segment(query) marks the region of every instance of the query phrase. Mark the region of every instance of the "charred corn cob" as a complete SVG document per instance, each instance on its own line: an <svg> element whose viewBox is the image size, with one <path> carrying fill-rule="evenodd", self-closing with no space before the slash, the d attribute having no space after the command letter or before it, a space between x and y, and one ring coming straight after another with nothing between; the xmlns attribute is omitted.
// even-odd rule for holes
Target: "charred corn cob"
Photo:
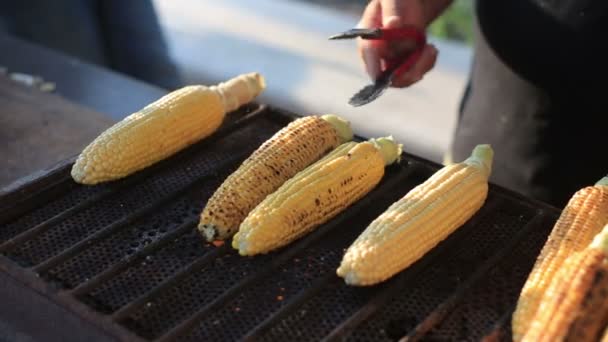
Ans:
<svg viewBox="0 0 608 342"><path fill-rule="evenodd" d="M402 147L390 138L371 139L365 142L357 143L352 142L341 145L324 158L299 173L262 201L247 217L241 225L239 231L234 237L232 245L242 255L252 255L269 252L286 245L308 233L340 212L364 196L378 184L383 176L385 167L399 159Z"/></svg>
<svg viewBox="0 0 608 342"><path fill-rule="evenodd" d="M322 157L342 143L352 140L353 133L349 122L335 115L325 115L321 116L308 116L295 120L277 133L263 144L248 158L241 165L237 170L226 179L209 200L202 212L199 224L199 229L208 241L227 239L233 235L249 212L263 200L266 196L275 191L286 181L305 168Z"/></svg>
<svg viewBox="0 0 608 342"><path fill-rule="evenodd" d="M122 178L147 167L204 138L216 131L223 121L226 113L232 111L249 102L261 93L265 87L265 81L259 73L244 74L216 86L190 85L174 91L164 96L140 110L128 116L102 133L81 152L72 168L71 175L76 182L84 184L93 184Z"/></svg>
<svg viewBox="0 0 608 342"><path fill-rule="evenodd" d="M565 207L554 226L521 291L512 319L513 341L519 341L528 328L538 308L539 303L542 296L567 257L586 248L595 236L608 221L608 177L601 180L593 186L586 187L576 192Z"/></svg>
<svg viewBox="0 0 608 342"><path fill-rule="evenodd" d="M530 327L526 332L522 340L531 342L544 341L595 341L599 340L608 321L608 224L595 238L589 247L580 252L570 255L556 274L555 279L543 295L539 304L539 308L530 323Z"/></svg>
<svg viewBox="0 0 608 342"><path fill-rule="evenodd" d="M493 149L488 145L478 145L473 151L471 156L463 162L445 166L427 180L410 191L402 198L391 205L388 209L372 222L347 250L337 271L337 275L344 278L347 284L360 286L376 284L389 278L408 267L464 223L479 210L485 201L488 190L488 183L493 157Z"/></svg>

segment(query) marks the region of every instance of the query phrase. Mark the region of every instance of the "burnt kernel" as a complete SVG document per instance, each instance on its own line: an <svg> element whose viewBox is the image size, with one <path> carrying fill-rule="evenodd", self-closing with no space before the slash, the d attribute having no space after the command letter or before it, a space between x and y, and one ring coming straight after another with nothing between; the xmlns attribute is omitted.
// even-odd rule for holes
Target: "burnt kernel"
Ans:
<svg viewBox="0 0 608 342"><path fill-rule="evenodd" d="M328 189L328 193L331 194L332 192L332 190L330 189Z"/></svg>
<svg viewBox="0 0 608 342"><path fill-rule="evenodd" d="M321 205L320 204L320 201L317 197L315 200L316 207L317 206Z"/></svg>

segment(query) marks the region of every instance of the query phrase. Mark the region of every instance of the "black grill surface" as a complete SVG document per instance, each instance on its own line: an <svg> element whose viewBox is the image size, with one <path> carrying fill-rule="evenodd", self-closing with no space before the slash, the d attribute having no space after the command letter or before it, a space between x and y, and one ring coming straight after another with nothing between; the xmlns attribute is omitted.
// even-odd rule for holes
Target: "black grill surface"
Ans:
<svg viewBox="0 0 608 342"><path fill-rule="evenodd" d="M228 120L216 134L168 159L122 180L94 186L78 186L69 177L70 161L0 198L0 270L103 332L104 339L139 340L229 341L235 340L289 341L345 340L360 341L424 340L435 341L471 341L508 338L511 313L519 292L535 259L559 213L557 209L528 199L493 185L484 207L468 222L411 267L384 283L366 288L348 287L334 274L345 249L368 224L391 204L434 173L441 166L406 153L400 164L389 167L384 178L377 188L343 213L296 242L268 255L241 258L228 244L218 246L204 242L195 230L198 217L206 201L226 177L256 148L296 116L290 113L263 105L251 104L230 115Z"/></svg>

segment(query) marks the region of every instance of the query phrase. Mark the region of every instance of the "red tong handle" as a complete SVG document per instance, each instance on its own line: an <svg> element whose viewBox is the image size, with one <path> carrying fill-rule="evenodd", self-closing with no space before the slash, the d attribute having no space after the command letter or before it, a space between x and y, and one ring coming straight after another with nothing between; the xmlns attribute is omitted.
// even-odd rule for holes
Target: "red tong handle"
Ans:
<svg viewBox="0 0 608 342"><path fill-rule="evenodd" d="M426 43L426 37L425 33L418 29L414 27L410 26L399 28L379 28L380 32L379 36L375 39L386 40L401 40L408 39L415 40L416 46L423 47Z"/></svg>
<svg viewBox="0 0 608 342"><path fill-rule="evenodd" d="M392 69L391 79L400 76L409 70L410 70L420 57L427 41L425 33L414 27L404 27L400 28L385 28L381 29L381 34L379 39L389 41L395 41L407 39L414 40L415 44L414 50L397 59L390 61L387 66L387 70Z"/></svg>

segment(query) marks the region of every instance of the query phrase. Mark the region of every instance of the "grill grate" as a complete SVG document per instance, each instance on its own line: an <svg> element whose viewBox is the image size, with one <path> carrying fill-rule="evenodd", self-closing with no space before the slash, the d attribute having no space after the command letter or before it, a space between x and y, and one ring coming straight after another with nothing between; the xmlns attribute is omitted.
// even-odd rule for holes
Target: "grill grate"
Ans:
<svg viewBox="0 0 608 342"><path fill-rule="evenodd" d="M477 340L487 334L508 334L508 318L527 273L559 212L555 209L493 186L487 202L475 217L406 271L377 286L361 288L348 287L334 274L343 252L369 222L396 200L432 174L440 166L407 154L401 165L391 166L377 188L342 214L288 247L267 255L242 258L226 244L220 248L202 241L195 227L201 209L218 185L258 146L293 118L291 114L272 108L252 104L236 113L214 136L146 170L120 181L91 187L74 185L69 179L57 182L57 172L69 178L69 163L54 174L46 186L43 179L36 180L37 186L29 186L24 200L15 202L10 216L0 217L0 269L22 279L50 298L96 324L99 329L121 339L208 341L249 339L260 340L304 340L343 339L369 341L395 340L407 335L411 338ZM32 202L34 198L44 204L38 207Z"/></svg>

